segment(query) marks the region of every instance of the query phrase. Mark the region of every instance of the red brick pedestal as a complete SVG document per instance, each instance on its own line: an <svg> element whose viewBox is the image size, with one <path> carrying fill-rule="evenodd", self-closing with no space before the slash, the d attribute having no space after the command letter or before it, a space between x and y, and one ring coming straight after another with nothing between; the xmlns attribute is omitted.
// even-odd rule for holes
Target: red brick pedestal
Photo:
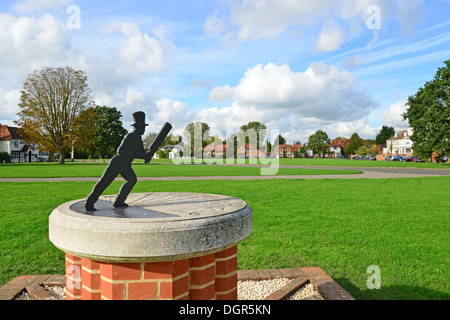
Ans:
<svg viewBox="0 0 450 320"><path fill-rule="evenodd" d="M237 300L237 245L249 235L252 229L252 209L245 201L228 196L209 194L183 193L147 193L143 194L130 194L127 200L131 205L126 208L113 208L110 196L100 197L95 212L86 212L84 200L76 200L61 205L54 210L49 218L49 239L58 248L66 253L66 299L75 300L138 300L157 299L176 300L180 299L199 300Z"/></svg>
<svg viewBox="0 0 450 320"><path fill-rule="evenodd" d="M113 263L95 261L66 254L66 300L144 300L148 299L185 300L237 300L237 245L223 251L195 258L165 262Z"/></svg>

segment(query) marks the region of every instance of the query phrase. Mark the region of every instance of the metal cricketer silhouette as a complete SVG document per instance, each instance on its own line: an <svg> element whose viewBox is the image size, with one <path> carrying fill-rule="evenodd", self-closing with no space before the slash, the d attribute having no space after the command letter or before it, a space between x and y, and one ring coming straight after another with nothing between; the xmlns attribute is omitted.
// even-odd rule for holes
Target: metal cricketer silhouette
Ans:
<svg viewBox="0 0 450 320"><path fill-rule="evenodd" d="M127 181L122 186L117 196L113 206L117 208L124 208L128 207L125 201L137 181L136 175L132 168L131 164L135 158L144 159L146 164L150 162L153 156L172 128L170 122L165 124L153 142L148 152L145 152L141 136L145 133L145 127L149 125L145 123L145 113L141 111L133 113L134 123L131 125L134 126L134 131L126 135L118 148L117 153L110 161L102 176L93 188L86 200L85 207L86 211L96 211L94 205L100 196L119 174Z"/></svg>

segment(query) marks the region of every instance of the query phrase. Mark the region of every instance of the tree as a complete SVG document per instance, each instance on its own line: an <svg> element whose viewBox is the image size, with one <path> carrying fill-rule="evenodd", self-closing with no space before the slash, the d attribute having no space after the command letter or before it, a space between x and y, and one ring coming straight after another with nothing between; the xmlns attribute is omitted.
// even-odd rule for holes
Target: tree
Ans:
<svg viewBox="0 0 450 320"><path fill-rule="evenodd" d="M361 139L357 133L354 133L350 138L348 144L347 144L345 152L347 155L356 154L356 150L361 146L363 146L364 143L362 137Z"/></svg>
<svg viewBox="0 0 450 320"><path fill-rule="evenodd" d="M375 155L377 155L379 151L379 149L377 145L373 145L369 150L368 148L368 154Z"/></svg>
<svg viewBox="0 0 450 320"><path fill-rule="evenodd" d="M265 130L267 129L265 125L255 121L256 122L250 122L246 125L241 126L240 130L241 129L244 133L249 132L249 130L255 130L256 134L256 147L259 151L260 147L260 141L264 141L266 134ZM250 140L249 136L245 136L245 144L249 144Z"/></svg>
<svg viewBox="0 0 450 320"><path fill-rule="evenodd" d="M354 152L357 154L362 156L366 156L367 155L369 150L368 151L367 147L363 146L361 146Z"/></svg>
<svg viewBox="0 0 450 320"><path fill-rule="evenodd" d="M90 95L91 91L88 87L87 82L87 77L84 71L79 70L77 71L69 67L61 68L55 68L45 67L40 70L34 71L24 83L24 87L22 91L19 106L21 110L18 114L19 120L15 121L15 124L21 127L20 132L23 136L27 137L27 141L41 145L46 150L59 152L60 158L60 164L65 164L65 153L69 151L72 147L73 141L76 140L76 128L75 124L77 119L83 111L92 106L93 102Z"/></svg>
<svg viewBox="0 0 450 320"><path fill-rule="evenodd" d="M450 154L450 60L447 60L444 67L439 68L433 80L425 83L424 87L419 89L415 95L409 97L407 104L408 109L403 115L404 120L408 120L410 125L414 130L410 138L413 142L413 148L416 154L422 157L431 158L433 151L438 154L438 159L442 158L445 154Z"/></svg>
<svg viewBox="0 0 450 320"><path fill-rule="evenodd" d="M386 145L386 140L387 140L393 136L395 135L395 129L392 127L388 127L387 125L383 125L380 131L376 137L375 142L378 145Z"/></svg>
<svg viewBox="0 0 450 320"><path fill-rule="evenodd" d="M318 154L322 153L324 157L330 146L330 140L328 136L325 131L319 130L313 134L309 137L308 144L307 142L308 149L312 150L314 154Z"/></svg>
<svg viewBox="0 0 450 320"><path fill-rule="evenodd" d="M147 150L149 150L153 142L156 138L158 134L157 132L153 132L151 133L150 133L146 136L143 139L144 148Z"/></svg>
<svg viewBox="0 0 450 320"><path fill-rule="evenodd" d="M210 136L210 128L208 124L201 122L194 122L189 124L185 127L184 134L187 144L186 151L189 147L191 151L191 155L198 158L202 158L202 151L205 146L209 144L211 139Z"/></svg>
<svg viewBox="0 0 450 320"><path fill-rule="evenodd" d="M120 120L122 116L120 111L113 107L99 106L94 107L95 121L95 126L97 130L94 136L94 148L99 151L101 158L109 157L109 158L115 155L116 151L120 144L123 138L128 132L127 130L123 128L123 122Z"/></svg>
<svg viewBox="0 0 450 320"><path fill-rule="evenodd" d="M76 119L74 123L74 129L72 132L72 147L71 160L73 161L74 152L77 151L86 152L90 149L92 149L95 144L95 135L97 131L98 127L96 121L97 118L93 107L89 108L80 112L80 115Z"/></svg>
<svg viewBox="0 0 450 320"><path fill-rule="evenodd" d="M285 138L280 135L282 134L280 134L275 138L274 145L275 146L285 144L286 140Z"/></svg>

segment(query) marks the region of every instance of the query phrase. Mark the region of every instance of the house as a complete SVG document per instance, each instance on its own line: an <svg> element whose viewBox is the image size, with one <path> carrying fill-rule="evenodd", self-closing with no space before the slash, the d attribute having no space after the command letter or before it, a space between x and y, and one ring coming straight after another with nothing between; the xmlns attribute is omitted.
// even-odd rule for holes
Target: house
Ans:
<svg viewBox="0 0 450 320"><path fill-rule="evenodd" d="M31 143L26 143L24 138L19 132L19 128L0 124L0 152L5 152L9 154L11 158L11 162L17 163L20 162L33 162L44 161L48 160L49 156L49 151L40 151L37 144Z"/></svg>
<svg viewBox="0 0 450 320"><path fill-rule="evenodd" d="M299 144L295 144L291 145L285 143L287 142L284 140L284 144L278 145L275 146L273 152L277 158L294 158L295 152L300 150L303 147Z"/></svg>
<svg viewBox="0 0 450 320"><path fill-rule="evenodd" d="M410 137L413 133L413 129L411 126L407 131L403 131L396 134L390 138L386 142L386 148L383 149L383 153L388 153L392 155L396 155L396 154L404 156L411 156L413 153L413 143L410 139Z"/></svg>
<svg viewBox="0 0 450 320"><path fill-rule="evenodd" d="M179 157L180 155L180 151L183 151L184 149L184 145L185 144L181 143L177 145L167 145L160 148L162 150L166 153L168 149L169 151L169 159L174 159ZM156 153L155 154L156 156Z"/></svg>
<svg viewBox="0 0 450 320"><path fill-rule="evenodd" d="M343 154L344 156L344 151L346 146L349 141L349 139L347 139L343 138L343 139L331 141L330 146L330 152L333 152L333 154L335 158L342 158Z"/></svg>
<svg viewBox="0 0 450 320"><path fill-rule="evenodd" d="M223 158L226 156L227 146L227 145L222 144L218 144L212 143L203 148L203 157L206 158L214 157Z"/></svg>
<svg viewBox="0 0 450 320"><path fill-rule="evenodd" d="M242 145L237 148L237 158L243 159L244 158L248 159L249 158L255 159L259 158L262 159L266 158L266 154L263 152L257 149L256 146L249 144L245 144L247 145Z"/></svg>

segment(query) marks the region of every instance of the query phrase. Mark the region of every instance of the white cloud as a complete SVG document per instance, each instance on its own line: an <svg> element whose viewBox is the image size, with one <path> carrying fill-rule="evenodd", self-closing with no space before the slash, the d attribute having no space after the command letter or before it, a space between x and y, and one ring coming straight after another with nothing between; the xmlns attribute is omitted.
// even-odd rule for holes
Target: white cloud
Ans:
<svg viewBox="0 0 450 320"><path fill-rule="evenodd" d="M189 111L185 103L172 99L168 98L164 98L156 101L156 107L155 112L149 115L150 119L155 123L156 128L160 128L165 122L171 123L173 127L173 133L181 135L186 125L192 122L192 116Z"/></svg>
<svg viewBox="0 0 450 320"><path fill-rule="evenodd" d="M165 33L161 28L155 30L155 36L157 35L163 37L163 38L156 38L149 35L148 33L142 32L137 24L129 22L116 21L110 23L104 27L103 32L107 34L115 32L121 32L126 36L126 40L122 44L115 54L117 62L121 65L130 68L132 72L136 71L143 74L158 71L164 70L166 65L166 57L174 48L171 42L164 38Z"/></svg>
<svg viewBox="0 0 450 320"><path fill-rule="evenodd" d="M23 17L17 18L13 16L5 14L0 14L0 73L4 73L8 77L18 77L20 81L24 81L26 76L34 70L44 66L51 66L66 64L66 53L71 47L69 39L69 31L63 23L50 14L46 14L40 18L35 18Z"/></svg>
<svg viewBox="0 0 450 320"><path fill-rule="evenodd" d="M213 35L213 36L217 36L226 31L229 27L228 23L227 22L223 16L219 17L218 10L216 10L213 15L209 16L206 21L204 25L204 28L207 33Z"/></svg>
<svg viewBox="0 0 450 320"><path fill-rule="evenodd" d="M403 118L402 114L406 112L407 110L406 101L400 101L396 103L391 105L388 109L381 112L381 115L384 121L384 122L387 126L391 126L395 128L396 132L400 131L405 130L408 128L408 121L403 120Z"/></svg>
<svg viewBox="0 0 450 320"><path fill-rule="evenodd" d="M410 1L398 0L318 0L314 1L294 0L242 0L238 1L230 1L231 6L229 15L216 11L207 18L204 27L206 32L216 36L220 36L225 43L239 43L277 37L284 32L314 27L320 24L327 25L317 37L315 52L327 52L339 49L340 45L367 30L367 21L370 16L369 7L375 5L380 8L382 28L386 27L388 22L397 21L401 26L404 34L409 35L419 26L423 16L424 0L414 0ZM315 36L313 30L311 36ZM374 37L374 42L378 38Z"/></svg>
<svg viewBox="0 0 450 320"><path fill-rule="evenodd" d="M241 106L252 107L265 112L283 112L292 113L302 118L310 118L314 117L320 119L322 123L340 121L351 121L367 115L369 111L378 105L358 84L353 76L348 71L341 71L334 67L329 66L323 63L312 63L305 72L293 72L288 65L278 65L270 63L264 66L257 65L246 72L239 85L233 88L226 87L216 87L211 91L211 95L217 98L224 90L227 98L232 90L236 102Z"/></svg>
<svg viewBox="0 0 450 320"><path fill-rule="evenodd" d="M258 65L247 70L237 87L224 86L214 88L210 94L210 99L217 101L228 99L232 96L234 100L230 106L221 108L211 108L202 110L197 113L196 117L214 127L221 130L236 129L250 121L258 121L265 124L268 129L277 129L291 142L299 139L303 142L307 141L309 135L320 129L326 131L331 138L340 135L349 137L352 133L357 132L366 137L374 137L377 130L368 124L368 116L370 111L379 105L372 99L349 72L339 70L323 63L312 63L305 72L293 72L288 65L278 65L270 63L266 65Z"/></svg>
<svg viewBox="0 0 450 320"><path fill-rule="evenodd" d="M336 25L332 24L326 26L322 31L314 47L314 52L329 52L334 51L339 49L341 44L345 42L345 35L344 30Z"/></svg>
<svg viewBox="0 0 450 320"><path fill-rule="evenodd" d="M233 89L228 85L224 85L226 86L219 87L215 87L210 91L209 98L210 100L215 102L229 100L233 98Z"/></svg>
<svg viewBox="0 0 450 320"><path fill-rule="evenodd" d="M20 90L15 89L9 90L5 90L0 87L0 108L2 115L3 118L10 119L16 119L16 115L20 110L18 104L20 97Z"/></svg>
<svg viewBox="0 0 450 320"><path fill-rule="evenodd" d="M19 13L26 14L36 12L40 12L61 7L70 5L74 0L19 0L13 7L14 11Z"/></svg>

